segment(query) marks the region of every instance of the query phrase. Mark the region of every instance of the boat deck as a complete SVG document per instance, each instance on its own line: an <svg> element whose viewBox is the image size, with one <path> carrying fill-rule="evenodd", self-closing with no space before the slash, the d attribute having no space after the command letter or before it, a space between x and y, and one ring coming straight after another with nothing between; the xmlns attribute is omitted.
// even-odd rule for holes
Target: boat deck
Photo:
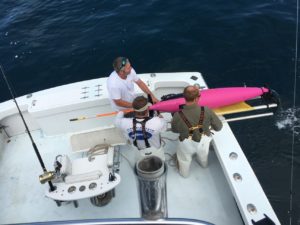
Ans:
<svg viewBox="0 0 300 225"><path fill-rule="evenodd" d="M0 224L41 222L48 221L62 221L94 219L141 218L139 200L138 182L133 170L134 160L133 152L127 145L121 146L120 169L121 182L115 189L115 196L107 206L97 207L91 204L89 199L78 200L79 207L75 208L73 204L64 204L59 208L52 199L46 197L47 184L41 185L38 178L43 172L35 154L31 143L13 101L11 100L0 104L0 201L1 205L0 216ZM176 168L168 164L167 179L167 192L168 218L183 218L194 219L222 225L248 224L264 220L266 214L276 224L280 224L244 153L231 130L227 122L223 121L223 127L220 132L216 132L213 139L207 168L203 168L194 161L191 166L190 177L184 178L178 174ZM18 103L39 150L48 171L52 171L55 157L60 154L66 154L72 159L81 157L83 153L75 153L70 141L70 135L80 133L95 129L102 129L113 124L114 117L97 117L94 115L112 112L106 90L106 77L92 80L79 82L40 91L17 98ZM158 98L171 93L182 93L184 87L188 85L198 85L205 90L207 86L201 74L196 72L139 74L141 78ZM175 153L177 142L169 140L177 137L172 132L164 132L166 161ZM73 118L80 118L84 116L95 118L71 122ZM115 139L115 135L111 133L108 139ZM141 90L137 92L142 95Z"/></svg>
<svg viewBox="0 0 300 225"><path fill-rule="evenodd" d="M49 187L45 184L43 187L39 182L38 177L42 172L27 135L23 134L9 139L9 141L0 152L0 177L1 181L0 190L0 200L2 207L0 214L0 224L17 223L24 223L50 221L114 218L140 218L140 213L138 191L138 182L133 170L134 160L134 154L127 145L121 147L120 170L121 182L117 187L115 191L115 196L109 204L103 207L96 207L91 204L89 199L78 200L79 207L75 208L73 204L68 204L57 207L54 201L45 197L45 189ZM168 165L167 178L167 191L168 213L168 218L182 218L197 219L215 224L228 224L237 225L243 224L235 201L214 150L210 150L209 165L207 168L203 168L194 161L191 167L191 172L190 177L186 178L181 177L177 172L176 168ZM71 157L83 153L72 153L69 146L69 138L65 135L50 137L43 137L45 136L38 130L33 132L33 136L48 169L51 170L54 159L57 154L69 154ZM176 146L176 141L165 139L166 162L175 152ZM166 137L170 136L167 131L164 136Z"/></svg>

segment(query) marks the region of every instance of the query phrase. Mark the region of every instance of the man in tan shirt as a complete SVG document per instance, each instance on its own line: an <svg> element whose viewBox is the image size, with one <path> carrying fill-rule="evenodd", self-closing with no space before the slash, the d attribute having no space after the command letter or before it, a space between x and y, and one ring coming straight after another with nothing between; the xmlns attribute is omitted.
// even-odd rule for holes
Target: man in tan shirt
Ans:
<svg viewBox="0 0 300 225"><path fill-rule="evenodd" d="M189 174L189 170L191 163L193 154L196 154L198 162L204 167L206 167L207 163L209 147L210 142L212 138L211 133L211 129L218 131L222 129L222 123L216 114L210 109L206 107L202 107L198 106L198 102L200 97L199 89L194 86L187 86L184 90L183 94L186 101L186 103L180 111L175 113L172 120L172 131L179 134L179 138L180 142L178 146L177 152L177 156L179 167L179 173L186 178Z"/></svg>

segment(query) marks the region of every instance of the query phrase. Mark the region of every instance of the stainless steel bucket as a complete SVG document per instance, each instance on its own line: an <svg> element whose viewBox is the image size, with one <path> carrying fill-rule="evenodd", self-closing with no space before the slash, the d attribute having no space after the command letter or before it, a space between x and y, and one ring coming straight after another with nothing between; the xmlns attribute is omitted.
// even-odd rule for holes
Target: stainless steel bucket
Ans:
<svg viewBox="0 0 300 225"><path fill-rule="evenodd" d="M139 160L136 164L136 171L139 183L139 191L140 197L141 213L143 218L151 220L155 220L167 217L167 205L166 182L166 166L164 162L159 157L155 156L151 156Z"/></svg>

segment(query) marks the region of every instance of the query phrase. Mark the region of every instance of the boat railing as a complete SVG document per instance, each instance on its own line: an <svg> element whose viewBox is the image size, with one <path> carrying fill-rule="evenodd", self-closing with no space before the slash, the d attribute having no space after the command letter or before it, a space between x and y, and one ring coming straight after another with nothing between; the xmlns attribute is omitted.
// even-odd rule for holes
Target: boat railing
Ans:
<svg viewBox="0 0 300 225"><path fill-rule="evenodd" d="M36 224L43 225L50 225L48 224L57 225L109 225L146 225L144 224L153 225L215 225L213 224L205 221L193 219L177 218L168 218L166 219L153 221L140 219L138 218L131 218L127 219L103 219L88 220L66 221L51 221L45 222L31 223L29 224L38 225ZM25 225L25 223L21 224Z"/></svg>

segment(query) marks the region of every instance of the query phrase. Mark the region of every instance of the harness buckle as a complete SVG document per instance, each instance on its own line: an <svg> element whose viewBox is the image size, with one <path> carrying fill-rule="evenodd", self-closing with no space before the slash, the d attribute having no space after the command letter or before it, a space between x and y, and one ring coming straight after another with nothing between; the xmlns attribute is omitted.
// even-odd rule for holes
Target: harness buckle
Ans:
<svg viewBox="0 0 300 225"><path fill-rule="evenodd" d="M203 127L202 125L199 125L195 126L191 127L190 126L189 131L193 131L199 129Z"/></svg>

